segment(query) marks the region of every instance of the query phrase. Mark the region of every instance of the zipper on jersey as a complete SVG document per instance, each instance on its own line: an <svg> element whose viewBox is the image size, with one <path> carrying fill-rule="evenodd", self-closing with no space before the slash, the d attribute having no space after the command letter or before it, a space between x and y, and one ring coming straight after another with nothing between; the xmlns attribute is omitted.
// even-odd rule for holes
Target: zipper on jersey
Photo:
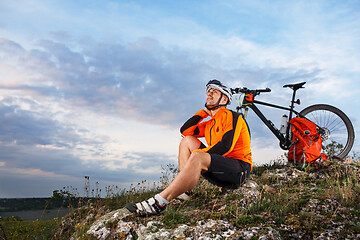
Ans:
<svg viewBox="0 0 360 240"><path fill-rule="evenodd" d="M212 135L211 137L212 130L216 123L216 121L217 120L213 119L214 123L212 127L210 129L210 147L212 145L211 143Z"/></svg>

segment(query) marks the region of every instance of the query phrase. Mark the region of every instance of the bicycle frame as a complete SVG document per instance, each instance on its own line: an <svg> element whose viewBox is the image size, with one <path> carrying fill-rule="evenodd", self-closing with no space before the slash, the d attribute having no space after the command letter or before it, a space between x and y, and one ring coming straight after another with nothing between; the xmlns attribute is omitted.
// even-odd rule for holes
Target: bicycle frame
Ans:
<svg viewBox="0 0 360 240"><path fill-rule="evenodd" d="M291 146L292 140L291 142L290 126L288 123L285 134L282 134L279 129L275 126L273 122L265 117L265 116L258 108L255 104L259 104L265 106L279 109L289 111L288 122L292 119L293 114L300 117L300 113L294 110L294 104L297 103L299 104L299 101L295 101L296 89L293 90L293 94L290 107L285 107L281 106L252 99L261 92L268 92L272 90L266 89L264 90L254 90L256 91L249 94L253 97L248 98L244 98L242 107L239 108L245 108L245 119L248 110L247 107L251 108L255 113L262 121L271 131L278 139L280 143L280 147L285 150L288 150Z"/></svg>
<svg viewBox="0 0 360 240"><path fill-rule="evenodd" d="M289 122L292 117L293 112L294 113L299 116L299 112L295 111L293 108L289 107L285 107L277 105L254 100L252 103L246 106L247 107L251 108L255 113L262 121L271 131L278 139L280 143L280 147L285 150L289 149L291 144L290 133L290 127L288 123L286 131L285 135L281 133L279 129L275 126L273 122L265 117L265 116L258 108L255 104L258 104L266 106L275 108L289 111L289 113L288 122Z"/></svg>
<svg viewBox="0 0 360 240"><path fill-rule="evenodd" d="M330 139L324 149L329 145L331 151L332 151L331 156L342 159L350 152L354 142L354 129L350 120L341 110L330 105L322 104L317 104L309 106L299 112L295 111L294 108L295 103L300 105L300 100L295 100L296 91L301 88L307 82L301 82L294 84L288 84L283 86L284 88L288 87L293 90L291 105L287 107L255 100L255 96L256 96L263 92L271 92L270 88L252 90L245 87L241 88L232 88L230 89L233 94L241 94L238 100L238 105L235 110L245 109L243 116L244 120L250 107L255 113L277 138L279 140L280 146L283 150L289 150L293 144L290 120L294 117L302 118L316 124L318 133L322 139L322 143ZM280 128L280 131L257 107L258 104L268 107L284 110L289 112L286 129ZM333 144L339 150L331 150L333 148ZM334 133L332 138L331 133ZM282 119L283 122L286 119Z"/></svg>

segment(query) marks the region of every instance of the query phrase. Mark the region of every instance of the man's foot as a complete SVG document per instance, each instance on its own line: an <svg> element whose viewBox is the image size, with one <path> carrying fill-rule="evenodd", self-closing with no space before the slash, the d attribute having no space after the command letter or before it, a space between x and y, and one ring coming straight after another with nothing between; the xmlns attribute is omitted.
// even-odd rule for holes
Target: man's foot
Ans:
<svg viewBox="0 0 360 240"><path fill-rule="evenodd" d="M177 197L177 199L184 200L184 201L189 200L190 200L192 192L190 191L186 191L188 192L183 193Z"/></svg>
<svg viewBox="0 0 360 240"><path fill-rule="evenodd" d="M130 212L135 213L141 216L152 215L159 214L165 210L166 209L166 205L162 206L159 203L154 197L152 197L148 199L148 200L137 203L129 203L125 206Z"/></svg>

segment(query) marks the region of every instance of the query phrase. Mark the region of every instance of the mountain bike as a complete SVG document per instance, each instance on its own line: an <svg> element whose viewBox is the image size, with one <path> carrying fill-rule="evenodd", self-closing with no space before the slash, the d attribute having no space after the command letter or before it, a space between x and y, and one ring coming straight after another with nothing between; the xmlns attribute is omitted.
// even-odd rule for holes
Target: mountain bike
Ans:
<svg viewBox="0 0 360 240"><path fill-rule="evenodd" d="M350 151L353 145L355 136L353 126L346 114L339 109L331 105L321 104L312 105L299 112L294 110L295 104L300 104L300 99L295 100L296 91L302 88L306 82L302 82L300 83L283 85L283 87L292 89L293 91L290 107L286 107L256 100L255 99L260 93L271 92L270 88L253 90L245 88L232 88L231 90L233 94L237 94L237 111L240 111L245 120L250 107L255 113L277 138L279 141L280 147L284 150L289 150L292 145L292 136L289 121L294 117L292 116L308 119L317 125L318 132L323 140L323 147L330 158L340 159L344 159ZM258 109L257 105L261 105L273 108L281 109L289 112L288 116L283 114L280 130Z"/></svg>

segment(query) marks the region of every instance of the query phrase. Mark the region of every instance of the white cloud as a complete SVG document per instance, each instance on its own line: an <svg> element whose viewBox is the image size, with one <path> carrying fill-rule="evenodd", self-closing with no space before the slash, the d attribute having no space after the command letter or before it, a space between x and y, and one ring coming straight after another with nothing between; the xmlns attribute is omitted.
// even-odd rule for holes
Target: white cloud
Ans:
<svg viewBox="0 0 360 240"><path fill-rule="evenodd" d="M158 165L167 161L176 162L177 147L180 140L178 129L183 122L203 106L205 81L216 77L233 86L255 88L272 87L273 93L259 95L258 99L288 105L291 91L282 89L282 84L307 81L306 89L297 94L305 105L323 101L335 105L354 117L355 127L359 128L355 108L350 102L359 103L359 65L360 15L356 3L315 2L301 1L296 3L280 1L266 3L262 1L194 2L188 5L181 3L160 3L88 2L85 7L79 3L24 1L20 3L0 2L0 77L0 93L2 121L7 118L11 124L1 124L8 127L0 132L0 150L7 159L0 159L5 164L12 164L13 169L25 169L24 153L39 173L69 174L73 176L89 174L111 181L117 180L126 182L137 181L125 171L130 169L132 174L137 167L139 176L155 179L156 168L152 164ZM277 141L260 122L250 122L252 131L254 162L272 161L280 152ZM264 109L277 125L282 114ZM114 170L108 177L109 168Z"/></svg>

